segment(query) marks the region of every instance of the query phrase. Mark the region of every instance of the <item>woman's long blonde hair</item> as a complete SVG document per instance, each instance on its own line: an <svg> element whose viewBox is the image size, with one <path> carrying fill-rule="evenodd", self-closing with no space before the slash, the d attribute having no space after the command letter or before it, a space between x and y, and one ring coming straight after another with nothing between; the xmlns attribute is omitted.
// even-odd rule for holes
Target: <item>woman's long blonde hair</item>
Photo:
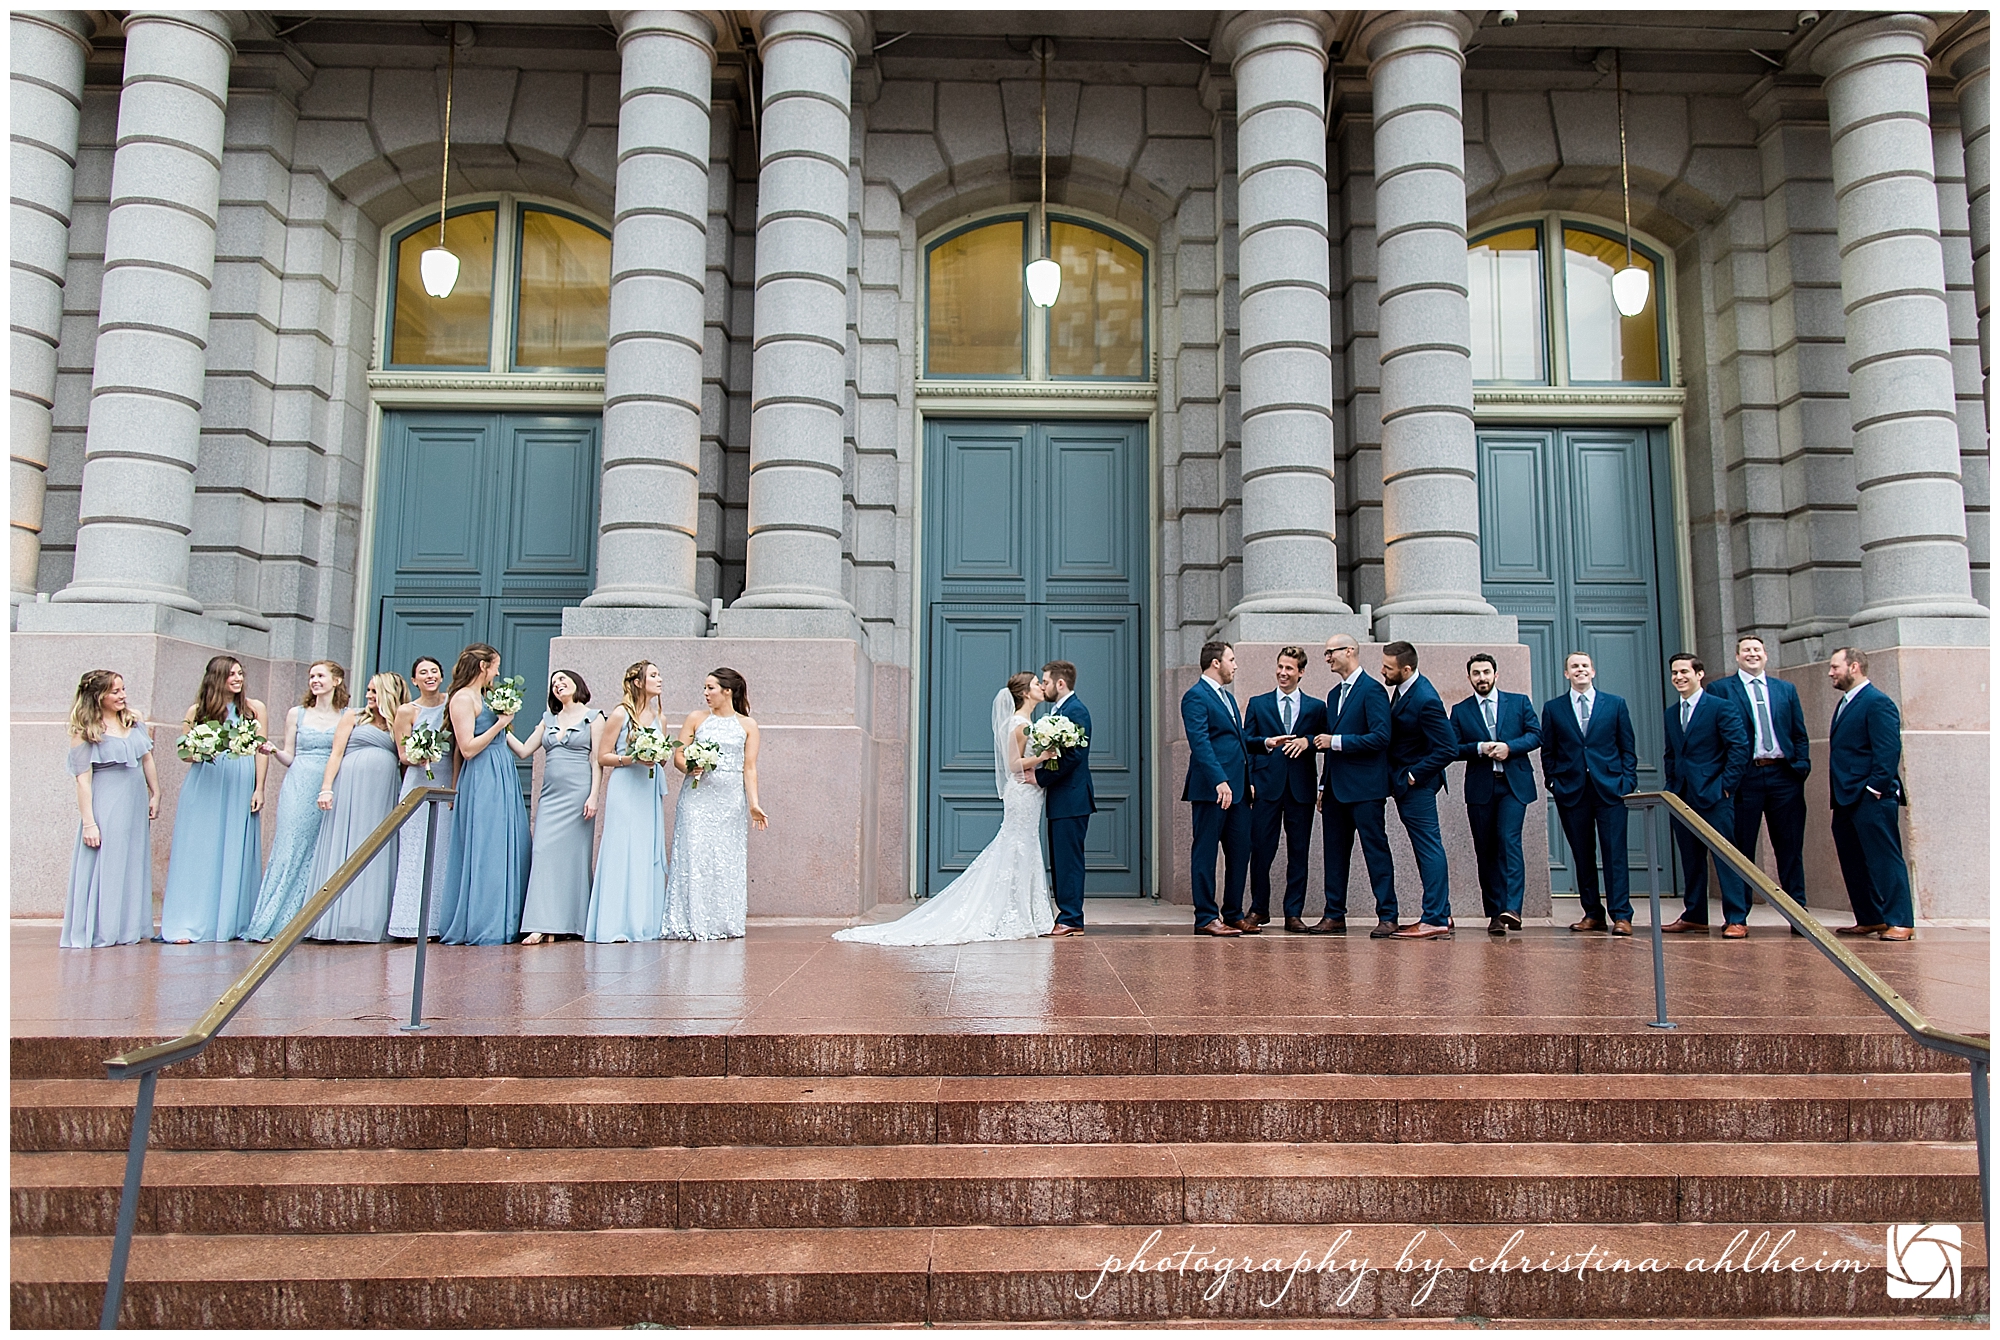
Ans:
<svg viewBox="0 0 2000 1340"><path fill-rule="evenodd" d="M407 688L401 676L392 672L380 672L370 678L366 687L377 695L375 714L383 730L393 734L393 724L396 714L407 698Z"/></svg>
<svg viewBox="0 0 2000 1340"><path fill-rule="evenodd" d="M647 660L641 660L630 665L623 676L620 706L625 710L630 727L637 728L644 711L647 698L645 687L646 671L657 663Z"/></svg>
<svg viewBox="0 0 2000 1340"><path fill-rule="evenodd" d="M104 733L102 700L121 675L114 671L98 669L86 672L79 681L69 720L71 732L85 742L94 744L102 740ZM120 723L128 730L139 724L139 717L128 707L119 713Z"/></svg>

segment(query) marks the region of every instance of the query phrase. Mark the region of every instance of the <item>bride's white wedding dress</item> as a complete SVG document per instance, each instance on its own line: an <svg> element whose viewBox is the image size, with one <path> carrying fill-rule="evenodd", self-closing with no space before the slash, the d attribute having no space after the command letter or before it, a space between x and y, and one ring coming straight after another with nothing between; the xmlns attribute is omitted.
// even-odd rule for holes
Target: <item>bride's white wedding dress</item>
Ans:
<svg viewBox="0 0 2000 1340"><path fill-rule="evenodd" d="M840 930L833 937L845 941L897 946L943 945L1031 938L1051 930L1056 914L1044 865L1040 835L1045 800L1040 786L1021 781L1005 766L999 782L1004 818L999 832L957 879L936 895L895 921ZM1020 757L1013 744L1013 727L1028 723L1024 715L1006 717L1004 731L996 730L996 748L1011 763Z"/></svg>

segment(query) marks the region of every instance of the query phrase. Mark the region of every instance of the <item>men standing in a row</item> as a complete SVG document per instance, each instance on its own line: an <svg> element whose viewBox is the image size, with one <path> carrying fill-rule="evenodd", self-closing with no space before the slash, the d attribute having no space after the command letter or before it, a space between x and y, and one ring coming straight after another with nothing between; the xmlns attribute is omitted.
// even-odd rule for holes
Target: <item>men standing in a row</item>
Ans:
<svg viewBox="0 0 2000 1340"><path fill-rule="evenodd" d="M1855 925L1837 929L1838 935L1874 935L1887 942L1913 939L1913 903L1899 829L1899 808L1909 802L1900 781L1900 714L1895 702L1868 681L1866 654L1843 647L1832 654L1828 677L1842 696L1833 715L1829 743L1833 841L1855 915Z"/></svg>
<svg viewBox="0 0 2000 1340"><path fill-rule="evenodd" d="M1459 756L1466 761L1463 788L1489 934L1504 937L1508 929L1519 930L1525 889L1525 864L1522 847L1522 829L1527 807L1536 800L1536 781L1529 755L1541 747L1540 727L1528 696L1498 690L1497 661L1482 651L1467 661L1467 674L1473 693L1456 704L1450 717L1459 741Z"/></svg>
<svg viewBox="0 0 2000 1340"><path fill-rule="evenodd" d="M1390 713L1386 690L1360 669L1359 644L1351 635L1336 634L1326 642L1325 659L1336 681L1326 705L1326 730L1313 738L1314 749L1325 751L1320 795L1326 908L1322 919L1311 928L1316 933L1345 935L1349 862L1358 832L1379 918L1369 937L1385 939L1398 931L1393 862L1386 839L1385 804L1390 791Z"/></svg>
<svg viewBox="0 0 2000 1340"><path fill-rule="evenodd" d="M1309 851L1318 785L1311 738L1326 731L1326 702L1304 693L1300 687L1306 656L1301 646L1285 646L1276 657L1275 690L1250 698L1245 715L1251 751L1251 776L1255 801L1252 813L1251 909L1244 919L1262 926L1270 921L1271 871L1282 833L1287 863L1283 910L1285 930L1296 933L1309 932L1304 913L1309 871Z"/></svg>
<svg viewBox="0 0 2000 1340"><path fill-rule="evenodd" d="M1670 657L1669 674L1679 699L1668 705L1665 723L1665 786L1726 838L1733 833L1735 818L1733 795L1749 765L1749 736L1736 704L1703 691L1705 668L1697 657L1683 651ZM1672 825L1685 873L1684 910L1680 917L1660 929L1663 934L1707 933L1709 924L1707 901L1709 850L1678 818ZM1749 888L1718 858L1716 871L1723 905L1725 938L1740 939L1748 937Z"/></svg>
<svg viewBox="0 0 2000 1340"><path fill-rule="evenodd" d="M1444 769L1457 758L1457 740L1439 695L1426 677L1417 672L1418 654L1411 642L1395 640L1383 648L1382 675L1390 696L1390 786L1417 865L1423 890L1420 920L1396 930L1393 938L1411 940L1452 937L1447 860L1439 822L1437 792L1445 784ZM1391 920L1398 918L1392 891Z"/></svg>
<svg viewBox="0 0 2000 1340"><path fill-rule="evenodd" d="M1734 702L1744 714L1751 739L1751 765L1735 792L1732 836L1736 847L1754 862L1757 857L1760 828L1768 824L1781 887L1803 906L1805 900L1804 845L1807 810L1803 785L1811 770L1809 741L1799 692L1788 682L1765 675L1768 653L1761 637L1747 633L1737 640L1736 657L1738 672L1704 688L1706 692Z"/></svg>
<svg viewBox="0 0 2000 1340"><path fill-rule="evenodd" d="M1201 674L1181 698L1181 710L1190 756L1182 799L1192 804L1191 886L1196 933L1229 937L1241 935L1242 901L1250 854L1250 782L1248 745L1231 684L1235 671L1235 654L1229 643L1212 640L1200 651ZM1225 873L1221 908L1216 904L1215 873L1218 844L1223 854Z"/></svg>
<svg viewBox="0 0 2000 1340"><path fill-rule="evenodd" d="M1594 663L1588 653L1572 652L1565 659L1564 674L1571 691L1546 702L1543 711L1543 765L1545 784L1556 805L1572 862L1584 916L1569 928L1575 933L1607 930L1606 908L1598 892L1598 866L1601 855L1609 904L1609 929L1613 935L1631 936L1626 796L1636 789L1637 762L1634 727L1623 699L1594 689Z"/></svg>

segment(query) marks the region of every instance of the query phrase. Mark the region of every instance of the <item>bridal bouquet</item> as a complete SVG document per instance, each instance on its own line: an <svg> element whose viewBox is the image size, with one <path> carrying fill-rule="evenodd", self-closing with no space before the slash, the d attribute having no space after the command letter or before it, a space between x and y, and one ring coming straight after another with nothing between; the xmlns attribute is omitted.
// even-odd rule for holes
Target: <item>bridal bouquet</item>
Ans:
<svg viewBox="0 0 2000 1340"><path fill-rule="evenodd" d="M192 763L205 763L213 761L225 752L230 752L228 743L231 727L219 721L204 721L194 725L176 739L175 745L177 754L182 760Z"/></svg>
<svg viewBox="0 0 2000 1340"><path fill-rule="evenodd" d="M486 704L498 715L518 713L523 703L523 677L515 676L497 681L487 689L484 696Z"/></svg>
<svg viewBox="0 0 2000 1340"><path fill-rule="evenodd" d="M695 739L685 746L684 757L689 769L690 787L698 789L701 777L704 773L714 770L723 760L723 753L720 746L710 741Z"/></svg>
<svg viewBox="0 0 2000 1340"><path fill-rule="evenodd" d="M230 756L241 757L253 756L267 740L255 717L237 717L223 726L224 749Z"/></svg>
<svg viewBox="0 0 2000 1340"><path fill-rule="evenodd" d="M451 737L447 731L439 727L416 725L405 739L405 752L413 764L424 765L426 779L434 782L435 776L432 765L446 757L451 748Z"/></svg>
<svg viewBox="0 0 2000 1340"><path fill-rule="evenodd" d="M656 777L658 763L671 759L674 741L657 726L638 726L629 733L625 754L648 764L648 777Z"/></svg>
<svg viewBox="0 0 2000 1340"><path fill-rule="evenodd" d="M1026 734L1026 746L1032 753L1041 753L1053 748L1059 756L1063 751L1087 746L1088 740L1081 728L1068 718L1059 714L1051 714L1034 721L1028 728ZM1056 770L1059 759L1052 758L1042 766L1047 770Z"/></svg>

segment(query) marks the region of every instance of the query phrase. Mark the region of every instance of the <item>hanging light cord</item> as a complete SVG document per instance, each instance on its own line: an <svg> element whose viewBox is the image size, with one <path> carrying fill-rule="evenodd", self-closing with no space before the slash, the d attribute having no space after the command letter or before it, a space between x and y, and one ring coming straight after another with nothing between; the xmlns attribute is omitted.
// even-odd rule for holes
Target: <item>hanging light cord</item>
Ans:
<svg viewBox="0 0 2000 1340"><path fill-rule="evenodd" d="M1633 268L1633 255L1631 239L1629 173L1626 136L1625 111L1622 83L1622 51L1615 53L1616 91L1620 152L1621 179L1624 216L1625 246L1627 254L1626 269Z"/></svg>
<svg viewBox="0 0 2000 1340"><path fill-rule="evenodd" d="M444 143L440 190L440 226L438 248L445 249L446 202L448 195L448 180L451 133L452 104L455 73L456 23L448 25L448 51L447 84L443 125Z"/></svg>
<svg viewBox="0 0 2000 1340"><path fill-rule="evenodd" d="M1041 44L1040 59L1040 87L1041 211L1042 255L1047 256L1047 236L1048 226L1046 216L1047 194L1047 100L1048 38L1043 38Z"/></svg>

